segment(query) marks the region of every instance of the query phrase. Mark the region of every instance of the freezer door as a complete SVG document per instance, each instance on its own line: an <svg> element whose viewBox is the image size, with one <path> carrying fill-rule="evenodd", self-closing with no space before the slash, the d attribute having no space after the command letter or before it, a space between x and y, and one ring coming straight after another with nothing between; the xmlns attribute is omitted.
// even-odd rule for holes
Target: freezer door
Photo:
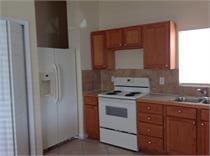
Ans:
<svg viewBox="0 0 210 156"><path fill-rule="evenodd" d="M58 69L59 92L58 113L58 138L59 142L61 142L70 138L78 134L78 120L77 99L77 88L76 83L77 85L76 74L76 57L75 50L67 49L54 49L55 51L55 64L57 65Z"/></svg>

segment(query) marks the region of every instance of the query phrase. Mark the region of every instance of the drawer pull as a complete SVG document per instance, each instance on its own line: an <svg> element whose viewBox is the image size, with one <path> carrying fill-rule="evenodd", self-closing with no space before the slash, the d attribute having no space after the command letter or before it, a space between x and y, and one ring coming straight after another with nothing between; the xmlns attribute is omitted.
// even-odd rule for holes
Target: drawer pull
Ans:
<svg viewBox="0 0 210 156"><path fill-rule="evenodd" d="M181 110L176 111L179 113L180 113L183 111Z"/></svg>
<svg viewBox="0 0 210 156"><path fill-rule="evenodd" d="M151 129L147 129L147 132L151 132Z"/></svg>
<svg viewBox="0 0 210 156"><path fill-rule="evenodd" d="M147 110L151 110L151 107L149 106L148 105Z"/></svg>
<svg viewBox="0 0 210 156"><path fill-rule="evenodd" d="M151 144L153 142L149 141L148 140L148 144Z"/></svg>
<svg viewBox="0 0 210 156"><path fill-rule="evenodd" d="M201 126L204 126L204 123L201 123Z"/></svg>
<svg viewBox="0 0 210 156"><path fill-rule="evenodd" d="M147 120L151 120L151 117L147 117Z"/></svg>

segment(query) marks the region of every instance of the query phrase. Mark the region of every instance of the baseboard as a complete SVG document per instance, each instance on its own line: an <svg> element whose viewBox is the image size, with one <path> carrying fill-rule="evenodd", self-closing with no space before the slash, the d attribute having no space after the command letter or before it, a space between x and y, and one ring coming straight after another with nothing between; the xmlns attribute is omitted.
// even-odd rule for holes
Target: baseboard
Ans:
<svg viewBox="0 0 210 156"><path fill-rule="evenodd" d="M78 135L73 138L76 138L80 140L83 140L87 138L87 135L83 133L79 133Z"/></svg>

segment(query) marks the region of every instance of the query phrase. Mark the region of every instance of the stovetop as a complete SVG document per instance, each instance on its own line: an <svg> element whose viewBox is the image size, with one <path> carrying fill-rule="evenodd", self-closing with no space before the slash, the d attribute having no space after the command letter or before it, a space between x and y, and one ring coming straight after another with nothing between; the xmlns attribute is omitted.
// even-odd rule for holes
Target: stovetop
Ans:
<svg viewBox="0 0 210 156"><path fill-rule="evenodd" d="M101 97L111 98L124 99L130 99L135 100L140 97L141 97L149 93L150 92L150 88L149 79L147 78L142 78L124 77L116 77L113 82L114 84L114 90L99 94L98 96Z"/></svg>
<svg viewBox="0 0 210 156"><path fill-rule="evenodd" d="M130 99L134 100L147 94L145 93L144 93L136 91L127 91L115 90L111 90L113 91L109 91L104 93L99 94L99 97L115 98L124 99Z"/></svg>

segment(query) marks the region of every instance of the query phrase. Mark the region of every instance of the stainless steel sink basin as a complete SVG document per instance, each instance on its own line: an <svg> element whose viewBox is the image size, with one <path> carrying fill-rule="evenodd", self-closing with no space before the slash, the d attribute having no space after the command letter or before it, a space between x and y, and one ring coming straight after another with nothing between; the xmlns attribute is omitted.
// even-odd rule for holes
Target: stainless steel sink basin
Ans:
<svg viewBox="0 0 210 156"><path fill-rule="evenodd" d="M179 96L181 97L177 97L174 101L179 102L183 102L194 103L209 104L210 104L210 102L209 97L191 97Z"/></svg>

